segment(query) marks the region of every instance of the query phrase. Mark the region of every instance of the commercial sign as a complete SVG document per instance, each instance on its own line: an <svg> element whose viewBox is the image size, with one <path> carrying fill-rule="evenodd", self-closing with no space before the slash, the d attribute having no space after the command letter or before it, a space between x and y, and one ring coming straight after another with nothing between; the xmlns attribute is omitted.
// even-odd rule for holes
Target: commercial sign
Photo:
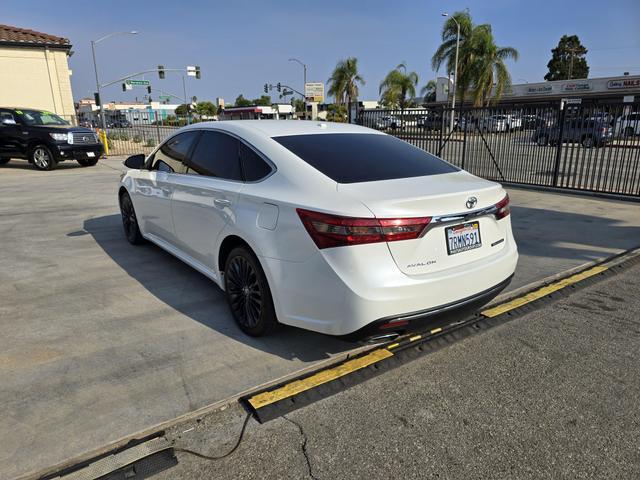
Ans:
<svg viewBox="0 0 640 480"><path fill-rule="evenodd" d="M640 79L636 78L637 79L629 79L611 80L607 82L607 89L619 89L636 88L640 88Z"/></svg>
<svg viewBox="0 0 640 480"><path fill-rule="evenodd" d="M551 93L552 91L552 86L550 85L544 85L540 86L528 87L526 91L527 94L542 94Z"/></svg>
<svg viewBox="0 0 640 480"><path fill-rule="evenodd" d="M309 82L305 84L305 97L307 101L311 102L315 102L322 103L324 100L324 83L320 82Z"/></svg>
<svg viewBox="0 0 640 480"><path fill-rule="evenodd" d="M566 83L562 85L562 91L569 92L589 91L592 89L592 85L588 82L569 82L571 83Z"/></svg>

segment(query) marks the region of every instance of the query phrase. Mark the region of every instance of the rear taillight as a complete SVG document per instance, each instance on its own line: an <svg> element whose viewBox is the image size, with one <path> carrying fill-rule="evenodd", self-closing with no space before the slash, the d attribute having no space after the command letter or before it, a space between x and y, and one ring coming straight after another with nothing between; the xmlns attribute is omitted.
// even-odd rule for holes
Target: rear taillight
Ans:
<svg viewBox="0 0 640 480"><path fill-rule="evenodd" d="M502 200L495 205L496 209L495 216L497 220L504 218L510 214L510 203L508 193Z"/></svg>
<svg viewBox="0 0 640 480"><path fill-rule="evenodd" d="M296 210L303 224L313 240L320 249L342 246L415 239L419 237L431 220L431 217L404 218L385 219L345 217L327 214L301 209Z"/></svg>

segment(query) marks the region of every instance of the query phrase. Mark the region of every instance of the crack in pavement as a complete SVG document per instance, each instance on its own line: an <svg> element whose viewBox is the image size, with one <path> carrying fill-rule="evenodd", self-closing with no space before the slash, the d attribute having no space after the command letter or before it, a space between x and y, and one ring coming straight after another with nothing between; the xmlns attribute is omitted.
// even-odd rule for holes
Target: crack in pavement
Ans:
<svg viewBox="0 0 640 480"><path fill-rule="evenodd" d="M282 417L289 422L297 427L303 440L302 446L302 452L306 462L308 470L309 477L314 480L320 480L313 473L311 464L307 449L307 445L308 439L301 425L295 421L291 419L285 415Z"/></svg>

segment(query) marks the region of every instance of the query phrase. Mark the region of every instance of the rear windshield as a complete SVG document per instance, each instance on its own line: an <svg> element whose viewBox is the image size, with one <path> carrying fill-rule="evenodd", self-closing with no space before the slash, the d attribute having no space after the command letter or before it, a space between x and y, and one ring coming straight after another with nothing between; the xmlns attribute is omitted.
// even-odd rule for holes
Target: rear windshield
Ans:
<svg viewBox="0 0 640 480"><path fill-rule="evenodd" d="M459 171L455 167L424 151L390 135L341 133L335 134L321 134L299 135L274 137L275 140L293 153L328 177L339 183L355 183L443 174Z"/></svg>

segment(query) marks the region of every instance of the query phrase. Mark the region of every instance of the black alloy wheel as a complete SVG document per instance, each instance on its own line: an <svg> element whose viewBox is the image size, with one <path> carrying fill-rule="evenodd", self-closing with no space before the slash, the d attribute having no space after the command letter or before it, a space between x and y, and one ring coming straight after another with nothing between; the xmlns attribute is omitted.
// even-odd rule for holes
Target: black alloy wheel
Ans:
<svg viewBox="0 0 640 480"><path fill-rule="evenodd" d="M120 204L123 226L126 238L132 244L137 245L141 244L145 241L140 232L134 208L130 197L127 193L123 193L121 197Z"/></svg>
<svg viewBox="0 0 640 480"><path fill-rule="evenodd" d="M233 249L226 261L224 278L226 297L233 316L241 330L251 336L263 336L272 332L278 325L269 287L264 273L256 257L246 247L238 247Z"/></svg>

